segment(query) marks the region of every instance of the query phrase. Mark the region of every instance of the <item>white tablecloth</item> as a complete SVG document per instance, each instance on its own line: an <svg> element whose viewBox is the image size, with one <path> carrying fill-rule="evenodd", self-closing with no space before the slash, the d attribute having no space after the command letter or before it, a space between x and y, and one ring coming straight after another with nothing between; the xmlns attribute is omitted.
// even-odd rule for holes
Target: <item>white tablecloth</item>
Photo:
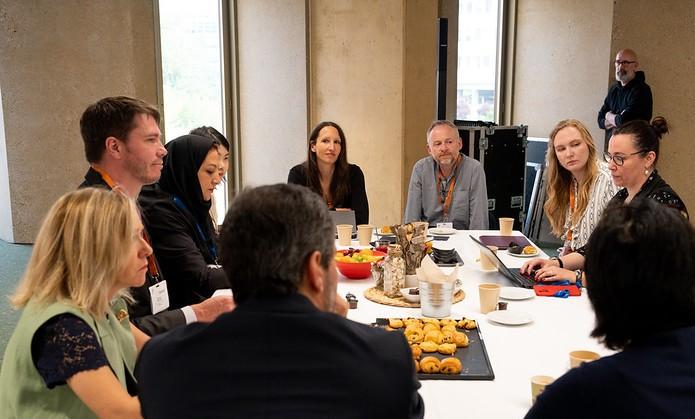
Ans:
<svg viewBox="0 0 695 419"><path fill-rule="evenodd" d="M498 231L459 231L446 242L434 243L454 246L464 261L463 269L459 268L459 276L462 280L466 298L452 307L452 318L464 317L477 319L495 375L494 381L442 380L422 380L420 393L425 401L425 419L446 419L462 417L475 418L522 418L531 405L530 396L530 378L535 375L547 375L558 377L569 369L569 352L578 349L592 350L606 356L611 353L589 335L593 327L595 318L584 289L581 297L558 298L552 297L540 297L519 301L509 301L508 310L526 311L535 319L532 323L521 326L507 326L490 322L479 310L478 284L485 282L498 283L505 287L513 285L499 272L483 272L480 268L478 247L470 240L469 235L499 234ZM359 298L358 308L349 311L348 318L363 323L371 323L378 317L421 317L420 309L392 307L371 302L364 297L363 292L375 284L371 277L364 280L350 280L339 274L338 292L343 296L349 291ZM500 258L509 267L520 267L526 259L508 255L505 251L499 251Z"/></svg>

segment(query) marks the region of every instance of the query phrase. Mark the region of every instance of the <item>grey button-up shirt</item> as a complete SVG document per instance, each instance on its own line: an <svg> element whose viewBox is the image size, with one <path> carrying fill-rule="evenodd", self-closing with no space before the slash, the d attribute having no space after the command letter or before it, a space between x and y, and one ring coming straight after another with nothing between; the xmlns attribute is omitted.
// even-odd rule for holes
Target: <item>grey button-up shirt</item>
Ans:
<svg viewBox="0 0 695 419"><path fill-rule="evenodd" d="M442 206L437 189L439 166L435 159L429 156L418 161L414 166L410 180L407 202L404 218L405 223L416 221L427 221L431 226L439 222L452 222L455 229L466 230L484 230L489 228L487 195L485 174L479 162L461 154L462 160L458 170L456 183L450 208L448 214L448 219L444 219Z"/></svg>

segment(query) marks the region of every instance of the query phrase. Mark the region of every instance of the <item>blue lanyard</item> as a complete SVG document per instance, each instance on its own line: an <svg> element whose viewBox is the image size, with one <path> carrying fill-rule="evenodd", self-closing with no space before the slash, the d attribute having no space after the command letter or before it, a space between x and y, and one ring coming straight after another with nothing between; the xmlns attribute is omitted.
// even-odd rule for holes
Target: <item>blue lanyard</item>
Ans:
<svg viewBox="0 0 695 419"><path fill-rule="evenodd" d="M213 258L215 264L218 264L217 259L217 255L216 246L213 240L208 238L201 227L198 222L194 218L194 222L199 235L202 240L207 246L210 253ZM176 206L185 211L191 214L185 205L182 200L175 195L172 195L172 199Z"/></svg>

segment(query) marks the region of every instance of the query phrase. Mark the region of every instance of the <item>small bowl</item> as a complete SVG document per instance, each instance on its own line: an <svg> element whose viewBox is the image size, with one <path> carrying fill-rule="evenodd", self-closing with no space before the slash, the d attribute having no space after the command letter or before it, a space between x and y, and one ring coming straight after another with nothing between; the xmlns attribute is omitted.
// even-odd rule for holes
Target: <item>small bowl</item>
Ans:
<svg viewBox="0 0 695 419"><path fill-rule="evenodd" d="M420 294L408 294L411 289L419 288L417 287L411 287L409 288L404 288L400 289L400 291L402 295L405 300L412 303L416 303L420 302Z"/></svg>
<svg viewBox="0 0 695 419"><path fill-rule="evenodd" d="M344 262L336 261L336 265L339 272L344 276L349 279L363 279L368 278L371 274L371 262L360 262L356 263ZM382 252L374 251L374 255L379 256L386 256L386 254Z"/></svg>

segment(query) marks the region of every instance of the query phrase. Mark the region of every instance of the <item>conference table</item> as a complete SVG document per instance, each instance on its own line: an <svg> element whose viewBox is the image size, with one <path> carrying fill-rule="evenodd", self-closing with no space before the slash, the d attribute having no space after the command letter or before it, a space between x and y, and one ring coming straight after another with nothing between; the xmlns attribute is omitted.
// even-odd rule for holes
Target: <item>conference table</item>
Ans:
<svg viewBox="0 0 695 419"><path fill-rule="evenodd" d="M511 326L495 323L480 312L478 288L479 283L497 283L504 287L514 285L498 271L488 272L481 270L479 259L479 249L469 236L498 235L500 231L463 231L459 230L445 242L435 241L435 246L455 247L464 263L463 267L459 267L458 278L462 280L465 299L452 306L450 317L459 319L463 317L476 319L496 378L491 381L465 380L441 380L421 379L420 393L425 403L425 419L447 419L460 417L479 418L522 418L531 406L530 377L537 375L547 375L557 378L569 369L569 352L580 349L594 351L604 356L613 353L589 335L596 320L584 289L581 296L565 298L536 296L525 300L508 300L508 310L522 311L531 315L534 321L525 325ZM362 293L375 284L371 277L363 280L348 279L339 274L338 291L341 296L349 292L359 299L357 308L349 310L348 318L368 325L378 318L422 317L420 308L404 308L379 304L366 299ZM497 254L506 266L519 268L526 259L509 255L501 249ZM446 274L454 268L441 268ZM540 257L548 257L541 251ZM523 235L515 230L514 235Z"/></svg>

